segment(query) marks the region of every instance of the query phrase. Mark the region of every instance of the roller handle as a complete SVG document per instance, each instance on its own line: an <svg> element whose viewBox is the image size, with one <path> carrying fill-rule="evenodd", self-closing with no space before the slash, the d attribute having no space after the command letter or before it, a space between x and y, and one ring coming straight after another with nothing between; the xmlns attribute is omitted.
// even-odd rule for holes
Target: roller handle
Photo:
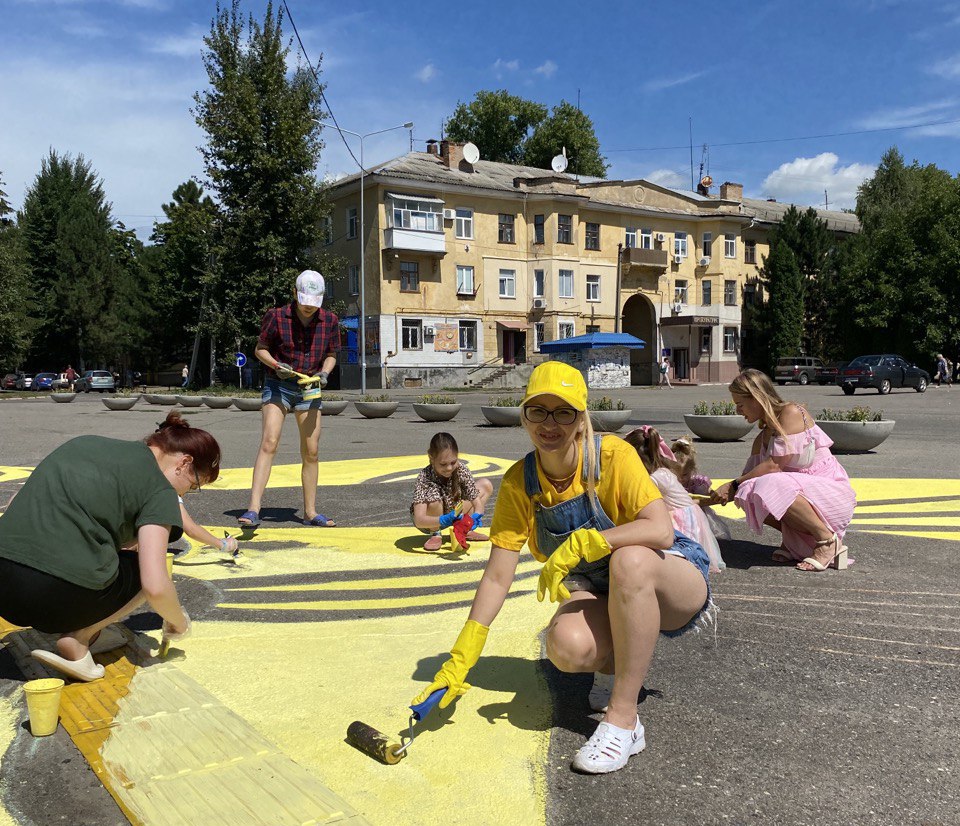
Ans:
<svg viewBox="0 0 960 826"><path fill-rule="evenodd" d="M447 688L440 688L431 693L424 701L418 704L410 706L413 718L418 722L424 719L440 701L446 692Z"/></svg>

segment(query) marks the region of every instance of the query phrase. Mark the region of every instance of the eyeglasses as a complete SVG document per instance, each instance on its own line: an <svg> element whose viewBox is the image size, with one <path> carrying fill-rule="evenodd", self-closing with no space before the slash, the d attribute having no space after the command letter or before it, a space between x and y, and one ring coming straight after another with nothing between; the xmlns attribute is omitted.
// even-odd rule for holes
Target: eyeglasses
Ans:
<svg viewBox="0 0 960 826"><path fill-rule="evenodd" d="M576 421L579 411L569 407L563 407L550 411L545 408L537 406L527 406L523 408L523 415L530 423L540 423L545 422L548 418L552 418L557 425L571 425Z"/></svg>
<svg viewBox="0 0 960 826"><path fill-rule="evenodd" d="M196 467L194 464L190 464L193 471L195 482L190 489L191 492L199 492L201 488L201 483L199 475Z"/></svg>

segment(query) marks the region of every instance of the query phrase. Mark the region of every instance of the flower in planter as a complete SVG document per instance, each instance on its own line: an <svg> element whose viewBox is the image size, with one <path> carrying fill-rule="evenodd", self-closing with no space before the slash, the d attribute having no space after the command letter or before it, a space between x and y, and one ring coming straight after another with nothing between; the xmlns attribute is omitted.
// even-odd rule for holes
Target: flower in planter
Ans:
<svg viewBox="0 0 960 826"><path fill-rule="evenodd" d="M737 415L736 406L733 402L728 401L715 402L709 405L706 401L700 400L694 406L693 415L702 416L733 416Z"/></svg>
<svg viewBox="0 0 960 826"><path fill-rule="evenodd" d="M864 406L857 406L849 410L829 409L825 408L820 412L816 418L820 421L877 422L884 421L883 415L883 411L872 411L871 408Z"/></svg>
<svg viewBox="0 0 960 826"><path fill-rule="evenodd" d="M508 396L501 396L499 397L490 397L490 406L499 407L520 407L522 399Z"/></svg>
<svg viewBox="0 0 960 826"><path fill-rule="evenodd" d="M588 410L593 411L601 412L614 411L612 410L622 411L626 409L624 402L619 398L615 405L611 398L603 396L599 399L592 399L588 400Z"/></svg>
<svg viewBox="0 0 960 826"><path fill-rule="evenodd" d="M422 404L457 404L456 399L452 396L432 394L424 394L419 397L417 403Z"/></svg>
<svg viewBox="0 0 960 826"><path fill-rule="evenodd" d="M386 394L373 395L371 394L367 394L360 397L361 402L379 403L386 402L390 402L391 398Z"/></svg>

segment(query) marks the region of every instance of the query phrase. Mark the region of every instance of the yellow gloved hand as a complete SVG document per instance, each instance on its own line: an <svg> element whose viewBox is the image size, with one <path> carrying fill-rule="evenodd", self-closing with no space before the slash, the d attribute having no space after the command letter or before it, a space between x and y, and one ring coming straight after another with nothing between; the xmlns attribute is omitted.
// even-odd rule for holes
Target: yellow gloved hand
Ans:
<svg viewBox="0 0 960 826"><path fill-rule="evenodd" d="M538 587L538 600L542 602L548 593L552 603L570 598L569 590L562 584L563 579L583 560L590 562L596 561L610 554L612 550L609 544L599 531L592 529L580 529L572 533L548 558L541 571Z"/></svg>
<svg viewBox="0 0 960 826"><path fill-rule="evenodd" d="M439 708L445 708L457 698L466 692L471 686L464 681L469 670L477 663L486 640L489 628L472 620L468 620L450 653L451 657L447 660L434 677L433 682L412 700L411 706L422 702L437 689L446 688L446 693L439 703Z"/></svg>

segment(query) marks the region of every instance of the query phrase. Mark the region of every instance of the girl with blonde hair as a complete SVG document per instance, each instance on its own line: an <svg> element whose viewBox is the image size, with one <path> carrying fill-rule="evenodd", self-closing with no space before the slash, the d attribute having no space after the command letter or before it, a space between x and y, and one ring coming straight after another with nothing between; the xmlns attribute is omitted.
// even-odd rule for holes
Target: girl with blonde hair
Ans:
<svg viewBox="0 0 960 826"><path fill-rule="evenodd" d="M760 430L742 474L716 490L713 501L718 504L732 501L745 512L748 525L759 534L765 524L782 531L782 546L772 554L775 561L795 565L802 571L822 571L829 567L846 568L847 548L842 541L856 505L856 498L846 472L829 450L833 442L811 419L803 406L782 400L767 374L750 368L740 374L728 387L740 415L759 426Z"/></svg>

